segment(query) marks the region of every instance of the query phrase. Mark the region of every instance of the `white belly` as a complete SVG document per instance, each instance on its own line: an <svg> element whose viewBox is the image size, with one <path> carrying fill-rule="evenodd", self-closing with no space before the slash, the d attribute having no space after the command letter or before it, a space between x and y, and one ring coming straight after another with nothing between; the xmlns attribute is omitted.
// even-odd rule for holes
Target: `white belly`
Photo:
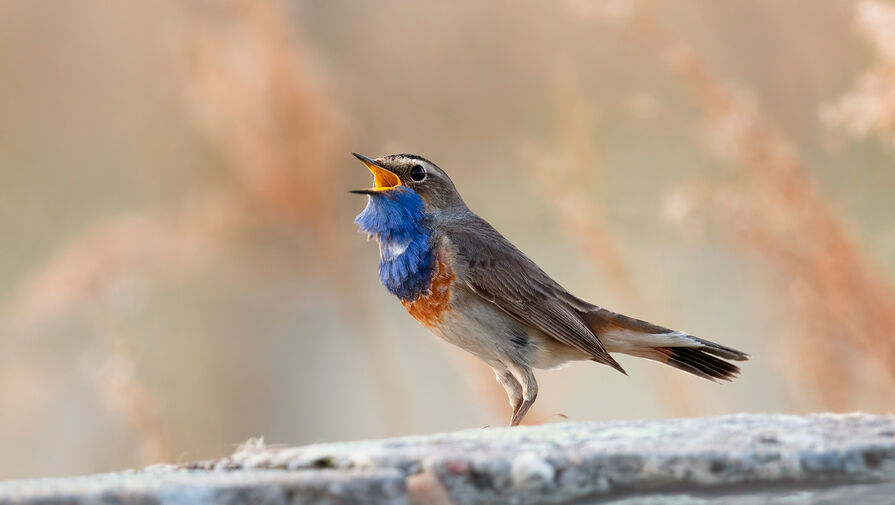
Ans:
<svg viewBox="0 0 895 505"><path fill-rule="evenodd" d="M577 350L564 345L536 329L522 324L507 314L495 305L466 290L459 290L451 299L451 309L444 312L439 322L429 326L434 333L448 342L464 349L490 364L511 362L516 363L524 363L530 367L548 369L559 367L571 360L589 359L591 357Z"/></svg>

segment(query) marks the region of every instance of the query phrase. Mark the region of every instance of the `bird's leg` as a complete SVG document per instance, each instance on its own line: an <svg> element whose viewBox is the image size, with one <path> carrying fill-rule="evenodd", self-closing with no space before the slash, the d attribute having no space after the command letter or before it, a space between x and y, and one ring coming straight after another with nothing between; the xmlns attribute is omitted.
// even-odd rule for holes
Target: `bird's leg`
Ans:
<svg viewBox="0 0 895 505"><path fill-rule="evenodd" d="M526 414L535 401L537 396L538 390L537 382L531 369L527 367L512 366L510 369L514 377L522 388L522 402L514 411L511 422L511 426L515 426L519 425Z"/></svg>
<svg viewBox="0 0 895 505"><path fill-rule="evenodd" d="M507 394L509 403L513 411L513 416L518 411L523 401L523 390L521 385L507 369L503 369L493 368L498 383L505 389Z"/></svg>

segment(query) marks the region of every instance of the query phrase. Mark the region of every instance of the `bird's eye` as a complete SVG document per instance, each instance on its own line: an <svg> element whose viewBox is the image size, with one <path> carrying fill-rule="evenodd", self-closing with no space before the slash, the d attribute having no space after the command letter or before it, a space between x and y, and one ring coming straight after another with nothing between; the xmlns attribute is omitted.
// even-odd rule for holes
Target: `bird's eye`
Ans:
<svg viewBox="0 0 895 505"><path fill-rule="evenodd" d="M426 177L426 172L424 168L420 165L414 165L410 172L410 177L416 182L422 182Z"/></svg>

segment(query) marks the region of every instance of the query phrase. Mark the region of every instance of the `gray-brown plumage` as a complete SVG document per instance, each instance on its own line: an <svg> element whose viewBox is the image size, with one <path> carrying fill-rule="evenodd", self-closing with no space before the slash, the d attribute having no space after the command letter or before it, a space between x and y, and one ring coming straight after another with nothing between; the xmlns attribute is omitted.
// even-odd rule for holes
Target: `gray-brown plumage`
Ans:
<svg viewBox="0 0 895 505"><path fill-rule="evenodd" d="M739 368L726 360L747 360L749 355L728 347L613 312L584 301L563 288L484 220L469 210L447 175L434 164L416 155L393 155L374 160L357 155L373 173L376 187L358 192L370 195L367 209L357 218L361 228L380 242L380 277L412 315L438 335L479 357L493 369L498 381L506 390L513 412L511 425L518 425L538 395L533 368L553 368L573 360L592 360L626 372L609 353L620 352L657 361L709 380L730 380L739 373Z"/></svg>
<svg viewBox="0 0 895 505"><path fill-rule="evenodd" d="M519 321L538 329L562 343L587 353L596 361L609 365L625 374L621 366L612 358L600 340L588 326L580 309L589 305L567 292L532 261L507 240L488 223L476 215L471 215L457 223L461 226L445 226L443 230L457 249L457 261L465 271L462 277L473 291Z"/></svg>

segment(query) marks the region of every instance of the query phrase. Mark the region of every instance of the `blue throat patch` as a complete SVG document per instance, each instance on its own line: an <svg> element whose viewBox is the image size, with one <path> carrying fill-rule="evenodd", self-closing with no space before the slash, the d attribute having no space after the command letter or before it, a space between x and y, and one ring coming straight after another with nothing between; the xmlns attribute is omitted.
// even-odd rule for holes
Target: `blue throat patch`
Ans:
<svg viewBox="0 0 895 505"><path fill-rule="evenodd" d="M395 188L368 196L368 205L355 219L361 230L379 241L380 249L380 262L379 266L380 280L390 292L405 301L413 301L422 293L429 289L433 273L434 256L430 243L431 231L423 223L425 215L423 203L419 196L412 190L404 186L399 186Z"/></svg>

